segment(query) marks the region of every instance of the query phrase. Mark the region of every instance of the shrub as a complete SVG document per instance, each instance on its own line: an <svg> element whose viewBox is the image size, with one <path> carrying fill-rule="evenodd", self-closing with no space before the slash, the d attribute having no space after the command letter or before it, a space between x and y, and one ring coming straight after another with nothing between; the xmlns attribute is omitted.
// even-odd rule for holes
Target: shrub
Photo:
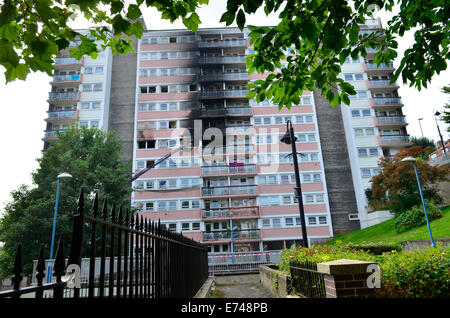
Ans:
<svg viewBox="0 0 450 318"><path fill-rule="evenodd" d="M362 250L367 252L373 255L382 255L383 253L395 251L397 252L401 252L403 247L399 244L391 243L386 243L380 242L376 243L372 242L363 242L358 244L348 243L345 245L345 249L346 248L354 250Z"/></svg>
<svg viewBox="0 0 450 318"><path fill-rule="evenodd" d="M351 259L358 260L375 261L376 257L368 252L361 249L354 249L348 248L344 245L314 245L308 248L292 246L291 248L283 250L280 256L280 260L278 264L279 269L283 271L290 272L290 262L301 262L308 261L318 263L331 261L341 259Z"/></svg>
<svg viewBox="0 0 450 318"><path fill-rule="evenodd" d="M378 263L381 268L381 288L377 290L377 297L406 298L415 298L419 297L430 298L450 297L450 248L446 248L439 245L436 248L430 247L425 250L417 250L410 252L396 253L398 252L386 253L378 257Z"/></svg>
<svg viewBox="0 0 450 318"><path fill-rule="evenodd" d="M397 232L401 233L416 227L422 226L422 225L426 224L426 220L424 211L422 205L417 205L412 208L398 215L395 220L395 227ZM428 217L430 221L438 218L442 217L442 212L433 202L425 201Z"/></svg>

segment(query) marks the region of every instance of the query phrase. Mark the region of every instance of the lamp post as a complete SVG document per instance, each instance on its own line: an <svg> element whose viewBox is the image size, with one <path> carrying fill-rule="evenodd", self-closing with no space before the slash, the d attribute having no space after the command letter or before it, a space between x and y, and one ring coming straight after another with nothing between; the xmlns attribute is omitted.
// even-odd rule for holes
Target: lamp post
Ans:
<svg viewBox="0 0 450 318"><path fill-rule="evenodd" d="M48 265L47 276L47 283L51 283L52 277L52 273L53 263L52 265L53 254L55 235L57 212L59 199L60 189L60 180L63 178L69 178L73 177L70 174L66 173L62 173L57 176L57 191L55 207L53 223L52 237L50 253L50 260Z"/></svg>
<svg viewBox="0 0 450 318"><path fill-rule="evenodd" d="M444 157L447 159L447 155L444 141L438 124L436 116L437 117L441 115L441 113L437 111L436 111L434 115L435 116L435 120L439 135L443 150Z"/></svg>
<svg viewBox="0 0 450 318"><path fill-rule="evenodd" d="M292 148L292 153L294 166L294 170L296 178L296 186L295 190L298 198L299 211L301 222L303 243L303 247L308 248L308 241L306 227L305 217L302 197L300 177L298 163L296 147L296 143L297 137L295 137L294 132L291 121L287 120L287 130L285 134L281 139L282 142L286 144L291 144Z"/></svg>
<svg viewBox="0 0 450 318"><path fill-rule="evenodd" d="M421 124L421 120L423 120L423 118L419 118L418 120L420 129L421 131L422 137L424 137L424 136Z"/></svg>
<svg viewBox="0 0 450 318"><path fill-rule="evenodd" d="M431 246L434 247L436 247L435 242L434 242L429 221L425 203L422 192L420 181L417 169L416 163L416 159L412 157L406 157L402 159L402 162L413 162L413 164L415 172L418 185L419 191L421 198L423 206L427 224L431 242Z"/></svg>

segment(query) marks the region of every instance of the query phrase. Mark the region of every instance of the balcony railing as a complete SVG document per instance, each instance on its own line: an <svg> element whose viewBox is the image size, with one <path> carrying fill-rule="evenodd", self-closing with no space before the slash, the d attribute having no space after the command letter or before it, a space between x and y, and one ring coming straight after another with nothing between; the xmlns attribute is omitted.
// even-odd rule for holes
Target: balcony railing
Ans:
<svg viewBox="0 0 450 318"><path fill-rule="evenodd" d="M401 124L406 122L404 116L378 116L376 117L378 125L379 124Z"/></svg>
<svg viewBox="0 0 450 318"><path fill-rule="evenodd" d="M200 98L216 98L235 97L243 97L245 98L249 90L220 90L218 91L204 91L200 92Z"/></svg>
<svg viewBox="0 0 450 318"><path fill-rule="evenodd" d="M206 146L203 150L203 154L204 156L213 155L233 155L239 153L247 153L254 152L254 145L229 145L225 147L210 147Z"/></svg>
<svg viewBox="0 0 450 318"><path fill-rule="evenodd" d="M53 92L49 94L49 98L52 99L77 99L78 97L78 92Z"/></svg>
<svg viewBox="0 0 450 318"><path fill-rule="evenodd" d="M230 108L209 109L202 109L201 112L201 116L216 116L237 115L251 115L252 112L250 107L228 107Z"/></svg>
<svg viewBox="0 0 450 318"><path fill-rule="evenodd" d="M391 84L390 81L391 80L369 80L370 87L371 86L397 86L399 85L395 82Z"/></svg>
<svg viewBox="0 0 450 318"><path fill-rule="evenodd" d="M48 118L65 118L76 117L76 111L50 111L52 112L48 112Z"/></svg>
<svg viewBox="0 0 450 318"><path fill-rule="evenodd" d="M56 75L53 77L53 81L57 82L62 81L76 81L80 80L80 75L76 74L78 75Z"/></svg>
<svg viewBox="0 0 450 318"><path fill-rule="evenodd" d="M205 196L212 196L235 195L250 195L257 194L257 186L255 185L241 185L239 186L227 186L207 187L203 187L202 190L202 195Z"/></svg>
<svg viewBox="0 0 450 318"><path fill-rule="evenodd" d="M393 63L391 63L388 65L384 64L386 63L381 63L378 67L376 64L366 63L366 68L371 70L380 69L390 69L394 68Z"/></svg>
<svg viewBox="0 0 450 318"><path fill-rule="evenodd" d="M251 240L260 238L260 232L257 228L252 230L245 230L233 231L233 235L232 236L231 231L221 231L203 232L203 241L211 241L230 240L233 236L233 240L246 240L250 239Z"/></svg>
<svg viewBox="0 0 450 318"><path fill-rule="evenodd" d="M382 144L386 144L401 143L401 144L406 143L410 143L410 137L407 135L382 135L380 136L381 142Z"/></svg>
<svg viewBox="0 0 450 318"><path fill-rule="evenodd" d="M402 104L401 98L399 97L374 97L373 100L375 105L385 105L398 104Z"/></svg>
<svg viewBox="0 0 450 318"><path fill-rule="evenodd" d="M256 173L256 165L254 164L250 164L246 165L242 164L243 165L235 165L213 166L203 166L202 169L202 175L228 174L240 174L238 173L251 174Z"/></svg>
<svg viewBox="0 0 450 318"><path fill-rule="evenodd" d="M244 39L227 39L223 40L219 40L205 41L200 41L198 45L199 48L210 47L226 47L245 46L246 44L246 40Z"/></svg>
<svg viewBox="0 0 450 318"><path fill-rule="evenodd" d="M251 207L240 207L224 208L220 208L205 210L202 211L202 218L208 219L217 218L230 218L231 214L233 218L238 217L259 217L259 207L255 206Z"/></svg>
<svg viewBox="0 0 450 318"><path fill-rule="evenodd" d="M211 57L205 56L207 57L200 57L199 59L199 63L202 64L210 64L233 63L241 63L245 62L245 60L246 56L221 56Z"/></svg>
<svg viewBox="0 0 450 318"><path fill-rule="evenodd" d="M244 79L248 79L248 73L244 72L240 73L224 73L208 74L200 75L200 80L205 81L220 81L227 80Z"/></svg>
<svg viewBox="0 0 450 318"><path fill-rule="evenodd" d="M64 58L55 58L55 64L77 64L81 63L81 60L77 60L73 57L68 57Z"/></svg>
<svg viewBox="0 0 450 318"><path fill-rule="evenodd" d="M58 137L57 134L57 130L46 130L44 133L44 138L54 138ZM64 130L60 130L58 131L62 134L64 134Z"/></svg>

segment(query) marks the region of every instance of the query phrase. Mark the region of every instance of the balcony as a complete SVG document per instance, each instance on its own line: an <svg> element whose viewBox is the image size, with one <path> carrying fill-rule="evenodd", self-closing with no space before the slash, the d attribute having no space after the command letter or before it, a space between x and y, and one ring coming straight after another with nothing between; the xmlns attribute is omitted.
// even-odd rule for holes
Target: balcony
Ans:
<svg viewBox="0 0 450 318"><path fill-rule="evenodd" d="M49 99L52 100L74 100L79 99L79 92L75 91L76 92L53 92L49 93Z"/></svg>
<svg viewBox="0 0 450 318"><path fill-rule="evenodd" d="M259 216L259 207L255 206L250 207L243 207L221 208L205 210L202 210L202 218L207 219L229 219L232 214L232 218L253 218Z"/></svg>
<svg viewBox="0 0 450 318"><path fill-rule="evenodd" d="M374 90L394 89L398 89L399 87L397 83L395 82L391 84L390 81L391 80L369 80L369 89Z"/></svg>
<svg viewBox="0 0 450 318"><path fill-rule="evenodd" d="M43 137L44 141L46 139L54 139L58 138L57 134L58 130L46 130L44 133L44 139ZM60 130L58 131L62 134L64 134L64 130Z"/></svg>
<svg viewBox="0 0 450 318"><path fill-rule="evenodd" d="M410 145L411 143L409 135L380 135L381 143L384 147L385 145L389 146L391 145L394 146L401 146Z"/></svg>
<svg viewBox="0 0 450 318"><path fill-rule="evenodd" d="M233 234L233 240L256 240L260 239L260 230L256 229L251 229L253 230L244 230L234 231ZM216 241L231 240L231 231L214 231L210 232L203 232L203 241Z"/></svg>
<svg viewBox="0 0 450 318"><path fill-rule="evenodd" d="M254 164L229 164L231 165L215 166L203 166L202 168L202 172L201 172L203 176L218 175L231 175L229 174L238 175L243 175L256 174L256 165Z"/></svg>
<svg viewBox="0 0 450 318"><path fill-rule="evenodd" d="M373 101L376 106L389 106L393 105L398 106L403 106L402 101L400 97L372 97Z"/></svg>
<svg viewBox="0 0 450 318"><path fill-rule="evenodd" d="M377 121L377 125L382 126L399 126L397 125L403 126L407 125L405 118L405 116L378 116L376 117Z"/></svg>
<svg viewBox="0 0 450 318"><path fill-rule="evenodd" d="M203 99L226 98L233 97L242 98L246 98L246 94L250 91L248 90L219 90L215 91L201 91L200 94L200 98Z"/></svg>
<svg viewBox="0 0 450 318"><path fill-rule="evenodd" d="M201 41L198 43L198 47L201 48L207 48L226 47L246 47L247 45L246 40L244 39L228 39L220 40L216 39L216 40L205 41Z"/></svg>
<svg viewBox="0 0 450 318"><path fill-rule="evenodd" d="M257 185L238 185L236 186L228 186L206 187L202 187L202 196L208 197L219 196L245 196L252 195L257 196Z"/></svg>
<svg viewBox="0 0 450 318"><path fill-rule="evenodd" d="M201 64L231 64L238 63L245 64L245 60L246 56L217 56L211 57L205 56L207 57L200 57L198 61L200 65Z"/></svg>
<svg viewBox="0 0 450 318"><path fill-rule="evenodd" d="M79 60L77 60L73 57L68 57L60 58L62 57L57 57L56 59L55 57L55 62L54 66L56 69L63 70L80 70L83 63L83 57Z"/></svg>
<svg viewBox="0 0 450 318"><path fill-rule="evenodd" d="M48 121L53 120L58 121L71 120L75 120L77 116L75 110L71 111L49 111L48 113L48 117L46 120Z"/></svg>
<svg viewBox="0 0 450 318"><path fill-rule="evenodd" d="M206 74L200 75L199 80L203 82L208 81L216 81L237 80L247 80L248 78L248 73L244 72L240 73L236 72L237 73L218 73Z"/></svg>
<svg viewBox="0 0 450 318"><path fill-rule="evenodd" d="M202 109L200 112L200 116L203 117L220 117L225 116L240 115L238 116L246 115L251 116L252 112L250 107L229 107L229 108L207 109Z"/></svg>
<svg viewBox="0 0 450 318"><path fill-rule="evenodd" d="M211 147L205 146L203 149L203 155L204 157L213 156L219 156L223 155L230 156L234 156L237 154L245 154L252 153L256 150L254 150L254 145L229 145L226 147Z"/></svg>
<svg viewBox="0 0 450 318"><path fill-rule="evenodd" d="M377 73L390 73L394 71L395 70L392 62L388 65L381 63L378 67L376 64L366 63L365 65L368 73L376 72Z"/></svg>
<svg viewBox="0 0 450 318"><path fill-rule="evenodd" d="M53 82L72 81L78 81L80 80L80 76L79 74L75 74L73 75L54 75L53 80Z"/></svg>

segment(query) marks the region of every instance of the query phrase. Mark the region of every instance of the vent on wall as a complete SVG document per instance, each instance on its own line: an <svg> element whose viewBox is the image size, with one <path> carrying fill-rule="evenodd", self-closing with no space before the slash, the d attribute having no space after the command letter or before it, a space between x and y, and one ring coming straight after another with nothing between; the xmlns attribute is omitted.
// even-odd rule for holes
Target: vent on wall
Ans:
<svg viewBox="0 0 450 318"><path fill-rule="evenodd" d="M359 220L359 215L356 213L352 214L348 214L349 221L350 220Z"/></svg>

